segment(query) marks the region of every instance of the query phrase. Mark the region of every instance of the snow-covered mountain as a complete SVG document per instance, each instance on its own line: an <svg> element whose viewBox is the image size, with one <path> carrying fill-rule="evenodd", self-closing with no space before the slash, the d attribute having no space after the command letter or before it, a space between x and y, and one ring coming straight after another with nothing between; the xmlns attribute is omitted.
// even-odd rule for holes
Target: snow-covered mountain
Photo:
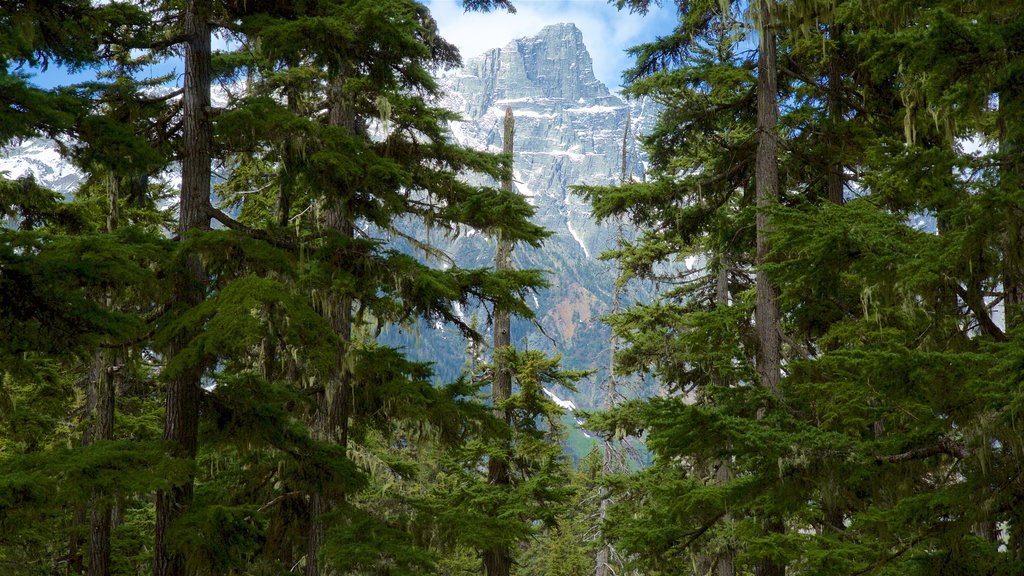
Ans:
<svg viewBox="0 0 1024 576"><path fill-rule="evenodd" d="M69 196L83 179L83 174L73 165L62 157L56 145L48 140L34 138L0 149L0 176L13 180L31 176L42 185Z"/></svg>
<svg viewBox="0 0 1024 576"><path fill-rule="evenodd" d="M521 38L465 61L464 67L446 73L439 79L447 94L444 104L464 118L452 125L452 136L463 145L500 152L505 110L511 106L515 120L514 155L514 187L536 207L535 221L554 233L541 249L517 248L512 257L516 266L548 270L551 286L534 298L537 325L523 321L513 323L513 341L516 345L562 353L565 368L602 370L609 364L609 330L599 319L611 311L611 294L615 277L614 266L597 258L616 242L617 225L594 223L587 201L572 192L571 187L579 184L614 185L622 178L622 145L628 115L631 127L627 143L627 170L632 178L642 180L644 163L635 136L649 131L655 119L656 107L644 102L627 102L609 90L593 73L592 61L579 28L570 23L545 26L536 36ZM435 334L418 340L423 359L454 358L458 361L436 365L448 377L462 366L462 354L451 334ZM486 266L493 260L494 248L478 237L462 237L452 242L451 251L462 266ZM580 406L593 407L603 398L598 375L588 383L581 383L579 392L560 391L561 396L572 396Z"/></svg>
<svg viewBox="0 0 1024 576"><path fill-rule="evenodd" d="M568 189L575 184L616 184L622 176L621 147L628 113L631 117L633 135L648 128L653 120L652 107L642 102L627 102L612 93L594 76L591 59L580 31L574 24L558 24L545 27L536 36L519 39L466 61L464 66L440 78L447 93L445 106L463 115L464 121L452 124L452 133L458 142L479 149L501 150L502 125L506 107L511 107L515 116L514 175L517 190L537 206L537 221L560 236L573 239L582 258L592 259L608 248L615 235L594 225L587 203ZM628 140L630 173L636 178L643 177L635 137Z"/></svg>

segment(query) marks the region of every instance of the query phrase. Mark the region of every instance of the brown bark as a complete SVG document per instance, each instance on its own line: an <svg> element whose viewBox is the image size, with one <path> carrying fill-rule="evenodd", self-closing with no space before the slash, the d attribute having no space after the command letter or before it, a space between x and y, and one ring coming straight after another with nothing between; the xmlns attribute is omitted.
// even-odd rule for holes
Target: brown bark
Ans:
<svg viewBox="0 0 1024 576"><path fill-rule="evenodd" d="M209 22L209 3L191 0L186 5L183 21L185 33L185 66L182 119L183 139L181 150L181 194L179 206L179 236L185 238L191 231L209 229L208 211L211 169L212 126L210 121L211 55L211 26ZM202 366L180 367L167 383L163 440L168 443L170 456L178 458L194 458L197 450ZM171 525L186 511L192 500L194 480L190 478L182 484L157 493L154 562L154 575L159 576L184 576L186 572L185 554L169 546L168 535ZM175 301L186 307L197 305L202 299L201 284L205 274L198 257L188 256L186 262L187 273L179 279L175 288ZM168 357L171 362L188 344L190 334L178 336L169 346Z"/></svg>
<svg viewBox="0 0 1024 576"><path fill-rule="evenodd" d="M124 348L118 347L108 350L98 350L94 354L87 397L87 409L94 419L92 425L83 437L83 446L99 441L113 440L116 394L124 372L125 354ZM115 495L94 491L89 505L89 559L86 573L90 576L108 576L110 572L110 538L112 527L112 503ZM119 226L119 176L111 174L108 181L108 204L107 233L113 232ZM108 308L113 306L113 300L107 296L105 304Z"/></svg>
<svg viewBox="0 0 1024 576"><path fill-rule="evenodd" d="M81 447L92 445L95 430L94 422L99 384L103 368L102 351L96 350L89 368L89 375L86 385L83 409L83 423L87 424L82 432ZM67 564L68 574L83 574L85 569L82 547L85 541L77 529L72 531L69 538ZM73 521L76 527L84 527L89 521L89 513L86 506L77 503L73 511Z"/></svg>
<svg viewBox="0 0 1024 576"><path fill-rule="evenodd" d="M757 370L761 386L765 388L776 398L780 397L781 363L781 326L777 292L763 268L769 252L769 235L772 231L767 210L778 202L779 191L777 138L775 133L778 120L776 42L773 26L776 5L775 0L759 0L758 10L760 21L759 31L758 84L756 180L756 260L758 267L755 278L756 292L755 315L758 340ZM784 576L786 565L766 556L759 561L755 571L758 576ZM765 519L765 530L770 533L782 533L786 529L780 518L769 517Z"/></svg>
<svg viewBox="0 0 1024 576"><path fill-rule="evenodd" d="M512 375L503 356L503 351L511 345L510 330L510 313L495 306L493 325L494 377L492 385L492 404L495 416L508 424L510 415L501 405L511 396L512 386ZM509 576L512 561L508 545L500 545L483 552L483 561L487 576ZM488 481L495 485L505 485L510 483L509 468L504 458L493 455L488 459ZM510 241L501 237L499 232L495 261L495 271L511 270L511 256L513 247ZM513 151L514 119L511 107L505 110L503 152L511 158ZM512 191L513 187L510 175L502 183L503 190Z"/></svg>
<svg viewBox="0 0 1024 576"><path fill-rule="evenodd" d="M320 576L318 555L325 538L325 531L322 517L327 511L324 494L320 493L315 493L310 496L309 509L309 526L307 538L306 564L305 571L306 576Z"/></svg>
<svg viewBox="0 0 1024 576"><path fill-rule="evenodd" d="M112 508L109 502L103 502L94 496L90 520L90 550L87 576L106 576L110 574L110 544Z"/></svg>
<svg viewBox="0 0 1024 576"><path fill-rule="evenodd" d="M336 367L337 375L327 383L327 388L319 392L313 432L317 439L327 441L333 440L343 447L347 447L349 410L351 390L351 376L348 371L346 359L351 338L352 320L351 312L352 300L349 296L340 297L334 311L331 323L340 340L340 346L337 355ZM325 528L323 517L333 506L329 492L325 487L318 492L310 495L309 512L309 531L307 541L307 559L305 571L306 576L318 576L329 573L328 569L320 566L319 552L325 540ZM348 235L352 233L349 227Z"/></svg>
<svg viewBox="0 0 1024 576"><path fill-rule="evenodd" d="M716 307L729 305L729 288L728 284L729 264L727 257L723 254L719 259L719 269L716 279L715 302ZM719 551L715 567L717 576L735 576L735 551L731 545L727 543L723 549ZM728 461L719 459L716 463L714 482L718 485L726 484L731 481L732 476ZM723 521L731 521L731 515L727 512L723 517ZM721 384L726 384L725 378L720 376Z"/></svg>
<svg viewBox="0 0 1024 576"><path fill-rule="evenodd" d="M757 370L761 385L777 396L779 392L781 353L780 317L777 292L762 267L766 261L769 250L768 236L772 231L767 210L776 204L779 193L777 137L775 133L778 116L776 73L776 38L770 24L773 17L775 4L773 0L760 0L759 5L761 23L758 65L758 101L756 175L756 203L758 210L756 218L756 260L759 268L756 273L756 325L759 344L757 363Z"/></svg>
<svg viewBox="0 0 1024 576"><path fill-rule="evenodd" d="M96 384L96 413L92 436L92 442L113 439L116 391L123 376L124 366L124 352L120 347L97 355L97 360L100 364L99 377ZM112 506L115 495L93 492L90 505L90 550L87 576L106 576L110 574L110 538L112 526Z"/></svg>
<svg viewBox="0 0 1024 576"><path fill-rule="evenodd" d="M291 209L292 199L294 192L296 173L296 157L300 148L298 137L293 134L288 134L284 144L283 163L283 172L280 184L276 214L278 225L284 227L288 226ZM291 113L298 114L299 102L299 89L294 82L289 82L286 92L288 109ZM292 61L289 65L296 65Z"/></svg>
<svg viewBox="0 0 1024 576"><path fill-rule="evenodd" d="M107 231L111 232L117 229L119 224L119 177L115 175L111 175L108 184L108 204Z"/></svg>

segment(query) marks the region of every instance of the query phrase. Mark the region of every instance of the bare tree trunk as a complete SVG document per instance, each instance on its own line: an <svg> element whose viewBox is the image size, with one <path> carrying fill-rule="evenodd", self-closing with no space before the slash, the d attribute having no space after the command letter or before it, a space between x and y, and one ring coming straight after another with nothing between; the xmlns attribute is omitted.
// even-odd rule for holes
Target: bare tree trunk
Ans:
<svg viewBox="0 0 1024 576"><path fill-rule="evenodd" d="M311 495L309 505L309 526L307 538L306 564L305 571L306 576L320 576L318 555L320 548L324 542L325 534L322 516L328 511L325 502L325 498L321 491Z"/></svg>
<svg viewBox="0 0 1024 576"><path fill-rule="evenodd" d="M95 350L90 365L88 379L86 383L85 396L83 411L83 422L88 424L83 430L81 442L81 446L85 447L92 444L95 431L95 416L99 384L103 370L103 359L101 350ZM78 529L89 523L89 515L86 505L76 504L73 511L73 523L75 528L69 537L67 569L67 574L81 574L85 572L85 567L82 548L84 541Z"/></svg>
<svg viewBox="0 0 1024 576"><path fill-rule="evenodd" d="M110 350L98 350L94 352L86 404L86 414L94 421L83 437L82 446L88 446L98 441L113 440L115 409L115 400L119 382L123 375L125 351L120 347ZM110 572L110 539L112 524L113 494L104 494L94 490L89 503L89 560L86 572L89 576L108 576ZM107 233L113 232L119 226L119 176L110 173L107 184L108 200ZM104 305L109 309L115 305L109 294L105 299ZM80 517L84 521L85 513L83 509Z"/></svg>
<svg viewBox="0 0 1024 576"><path fill-rule="evenodd" d="M333 312L331 323L341 342L337 355L336 368L337 374L317 396L317 411L313 429L314 435L317 439L326 441L333 440L343 447L347 447L351 389L351 376L348 371L346 359L351 342L352 320L351 310L352 300L348 295L338 299L338 303ZM325 529L323 516L334 507L327 489L322 489L311 495L309 506L309 533L307 541L307 559L305 572L306 576L318 576L331 573L329 569L319 566L319 552L325 540ZM351 236L352 230L350 225L347 233Z"/></svg>
<svg viewBox="0 0 1024 576"><path fill-rule="evenodd" d="M492 404L495 415L504 422L509 423L509 414L501 405L512 395L511 373L503 356L503 352L511 345L510 330L510 313L495 306L493 333L493 345L495 372L492 387ZM483 551L483 561L487 576L508 576L512 565L510 550L506 544ZM495 485L505 485L510 483L509 468L504 458L492 455L488 461L488 481ZM495 268L498 272L511 269L511 257L513 246L509 240L501 237L499 232L498 242L495 259ZM511 158L513 151L514 119L511 106L505 112L504 129L503 152ZM513 191L511 175L502 182L503 190Z"/></svg>
<svg viewBox="0 0 1024 576"><path fill-rule="evenodd" d="M758 267L755 278L756 290L755 320L759 346L756 366L761 386L765 388L776 398L780 398L781 362L781 326L777 292L763 268L769 251L768 235L772 231L767 210L778 202L779 189L777 137L775 131L778 122L776 40L773 24L776 4L774 0L759 0L758 108L757 113L756 202L758 210L756 218L756 259ZM758 576L784 576L786 566L770 558L762 558L755 569ZM782 533L786 527L779 517L765 518L765 528L767 532Z"/></svg>
<svg viewBox="0 0 1024 576"><path fill-rule="evenodd" d="M781 346L780 319L777 292L764 271L759 267L765 263L769 250L768 236L771 231L767 210L776 204L779 192L777 140L775 132L778 116L776 73L776 40L770 22L774 14L774 0L760 0L760 13L761 23L758 65L758 99L756 177L756 202L758 210L756 218L756 257L759 268L756 273L756 309L755 314L759 346L757 361L757 370L761 384L777 397L780 378Z"/></svg>
<svg viewBox="0 0 1024 576"><path fill-rule="evenodd" d="M729 286L728 282L729 270L729 260L723 253L719 258L719 270L716 278L715 295L715 307L729 306ZM728 543L725 548L719 551L716 562L716 576L735 576L735 549ZM715 464L714 482L719 485L726 484L731 480L732 476L728 460L719 460ZM731 514L727 514L723 517L723 521L728 522L732 520ZM721 384L726 384L725 379L720 376Z"/></svg>
<svg viewBox="0 0 1024 576"><path fill-rule="evenodd" d="M187 4L184 15L185 45L185 69L182 118L183 142L181 151L182 183L179 211L179 234L183 239L193 230L209 229L209 201L212 128L210 120L211 54L211 26L209 22L209 3L191 0ZM163 439L170 445L170 455L177 458L196 458L202 366L190 366L174 375L167 384ZM170 527L186 510L192 502L194 480L190 478L182 484L157 493L154 562L154 575L159 576L184 576L186 572L185 555L171 547L167 540ZM175 299L185 306L196 306L203 298L200 286L206 274L197 256L189 256L186 261L187 275L179 280L175 290ZM168 356L172 361L187 345L191 335L181 335L169 347Z"/></svg>
<svg viewBox="0 0 1024 576"><path fill-rule="evenodd" d="M999 162L999 187L1006 198L1020 198L1024 180L1024 130L1021 117L1024 112L1024 88L1017 84L1012 84L1003 88L998 94ZM1002 256L1005 324L1006 333L1018 327L1024 322L1024 219L1021 215L1022 205L1011 200L1005 208L1006 222L1003 234L1003 252ZM1019 507L1009 513L1007 528L1009 537L1007 551L1018 561L1024 561L1024 516Z"/></svg>
<svg viewBox="0 0 1024 576"><path fill-rule="evenodd" d="M283 175L280 186L277 205L275 210L279 226L286 227L289 222L296 178L296 158L299 148L298 137L293 134L289 134L284 144L283 165ZM286 91L288 108L291 113L298 114L299 104L299 88L290 79ZM288 66L294 66L296 62L290 62Z"/></svg>
<svg viewBox="0 0 1024 576"><path fill-rule="evenodd" d="M617 384L614 370L616 353L618 349L618 335L613 331L610 337L609 346L610 350L605 399L606 407L611 409L617 402ZM612 546L606 543L597 551L595 565L595 576L610 576L613 572L610 565L612 558ZM631 125L631 117L628 110L621 149L621 166L620 185L626 185L629 179L628 168L628 147ZM607 475L614 473L616 469L614 455L615 447L613 441L605 440L602 467L602 472ZM621 274L617 274L613 285L611 314L620 312ZM598 511L598 521L603 524L611 501L607 489L602 489ZM621 248L623 241L623 230L621 218L617 218L616 248Z"/></svg>

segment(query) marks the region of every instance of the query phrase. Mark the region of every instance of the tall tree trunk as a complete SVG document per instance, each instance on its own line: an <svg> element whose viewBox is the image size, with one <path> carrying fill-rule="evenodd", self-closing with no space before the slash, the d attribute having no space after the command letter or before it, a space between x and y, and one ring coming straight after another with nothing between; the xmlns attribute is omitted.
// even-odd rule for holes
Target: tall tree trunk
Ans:
<svg viewBox="0 0 1024 576"><path fill-rule="evenodd" d="M296 135L292 133L287 135L284 145L282 178L280 185L277 205L275 211L279 227L284 227L288 226L294 192L296 176L296 158L299 152L300 144ZM299 115L299 88L294 81L289 80L286 91L288 109L292 114ZM297 66L295 62L289 62L289 67Z"/></svg>
<svg viewBox="0 0 1024 576"><path fill-rule="evenodd" d="M1006 332L1020 327L1024 321L1024 218L1020 215L1024 206L1024 123L1021 116L1024 112L1024 88L1017 84L1012 84L1001 89L998 94L999 160L999 187L1007 201L1002 256L1005 321ZM1008 514L1008 553L1018 561L1024 561L1024 514L1018 506Z"/></svg>
<svg viewBox="0 0 1024 576"><path fill-rule="evenodd" d="M511 372L502 354L511 344L510 331L510 313L495 306L493 333L493 344L495 371L492 387L492 404L495 415L506 423L510 422L508 411L501 406L511 396L512 386ZM510 550L506 544L483 551L483 561L487 576L509 576L512 562ZM488 481L495 485L506 485L510 483L510 478L508 464L504 458L491 456L488 462ZM499 231L495 260L495 268L498 272L511 269L511 257L513 246L509 240L501 236ZM511 107L507 107L505 115L504 126L503 151L510 159L513 153L514 119ZM502 183L503 189L510 192L514 189L510 174Z"/></svg>
<svg viewBox="0 0 1024 576"><path fill-rule="evenodd" d="M191 231L209 229L208 207L210 186L212 129L210 120L211 56L211 29L207 2L189 0L184 13L185 47L185 69L182 118L183 136L181 155L181 194L179 206L179 236L184 239ZM167 383L163 440L168 443L171 457L192 459L196 457L202 366L182 367ZM172 523L183 514L192 502L194 480L190 478L182 484L157 493L154 562L154 575L159 576L184 576L186 572L185 555L169 546L168 535ZM201 286L206 273L198 256L188 256L186 260L187 273L179 279L175 288L175 299L180 306L189 307L199 304L203 297ZM169 347L168 356L171 361L186 347L191 335L185 334L175 339Z"/></svg>
<svg viewBox="0 0 1024 576"><path fill-rule="evenodd" d="M336 376L327 382L324 389L319 392L317 398L317 410L313 429L314 437L323 441L335 441L341 446L347 448L348 434L348 423L351 399L351 375L349 371L347 357L350 349L352 328L352 297L342 295L332 311L331 324L339 338L340 345L336 355ZM325 487L310 496L309 513L309 532L307 542L306 576L318 576L331 573L328 569L321 567L319 561L319 551L325 540L325 529L323 516L334 507L329 492ZM348 237L352 238L353 230L350 219L335 220L336 228ZM329 222L335 219L328 217Z"/></svg>
<svg viewBox="0 0 1024 576"><path fill-rule="evenodd" d="M96 417L92 437L92 441L113 440L116 390L124 372L124 354L121 348L98 354L101 367L97 384L96 403ZM90 530L90 550L87 576L108 576L110 572L110 542L114 494L105 494L94 492L91 499Z"/></svg>
<svg viewBox="0 0 1024 576"><path fill-rule="evenodd" d="M115 400L119 382L123 376L125 357L124 349L119 347L108 351L99 351L94 355L95 369L94 392L95 420L92 428L91 441L113 440L115 409ZM91 497L90 508L90 548L87 576L108 576L110 572L110 539L112 523L112 506L114 495L94 491ZM108 204L107 233L113 232L119 226L119 190L120 178L114 174L110 174L108 182ZM106 307L113 307L112 298L106 298Z"/></svg>
<svg viewBox="0 0 1024 576"><path fill-rule="evenodd" d="M765 263L769 249L768 235L772 232L767 211L777 203L779 192L777 139L775 132L778 119L776 72L776 40L770 22L773 17L775 4L773 0L759 0L761 21L758 66L757 149L756 164L756 259L758 267L755 278L756 288L756 305L755 316L759 346L757 360L757 370L761 385L768 389L773 395L777 395L780 379L781 346L780 319L777 292L761 266Z"/></svg>
<svg viewBox="0 0 1024 576"><path fill-rule="evenodd" d="M759 17L758 98L757 113L756 202L758 210L756 217L756 259L758 267L755 278L756 290L756 302L755 315L758 340L757 371L761 385L776 398L780 396L781 364L781 326L777 292L763 268L769 251L768 235L772 232L767 210L778 202L779 189L777 136L775 132L778 120L776 46L776 40L773 23L776 5L775 0L759 0ZM766 557L761 559L756 568L757 576L781 576L785 574L785 565ZM784 525L780 518L765 518L765 529L769 532L780 533L784 531Z"/></svg>
<svg viewBox="0 0 1024 576"><path fill-rule="evenodd" d="M104 369L102 351L98 349L93 352L93 356L89 369L89 375L86 384L83 412L83 423L89 424L83 430L81 442L82 448L91 445L96 431L95 420L99 384ZM85 505L76 504L73 511L73 521L75 528L71 533L68 546L67 569L68 574L82 574L85 570L83 551L84 539L79 530L90 522L89 511Z"/></svg>
<svg viewBox="0 0 1024 576"><path fill-rule="evenodd" d="M1020 214L1024 201L1021 197L1021 190L1024 183L1024 161L1020 158L1024 150L1024 131L1018 126L1020 114L1024 113L1024 89L1012 85L999 92L999 186L1008 199L1006 210L1006 227L1003 240L1003 278L1005 318L1005 326L1008 331L1020 325L1024 314L1024 247L1024 219Z"/></svg>
<svg viewBox="0 0 1024 576"><path fill-rule="evenodd" d="M725 254L720 254L719 259L719 270L716 277L715 294L715 307L721 307L728 306L730 297L729 292L729 273L730 263ZM735 551L731 543L726 543L723 549L718 552L716 563L716 576L735 576ZM719 485L726 484L731 481L732 475L729 460L717 460L715 464L714 482ZM719 374L720 386L729 384L723 376ZM727 513L723 518L724 523L732 521L732 515Z"/></svg>
<svg viewBox="0 0 1024 576"><path fill-rule="evenodd" d="M830 158L828 158L827 181L828 199L835 204L840 205L844 204L845 174L839 147L842 139L836 132L843 121L845 110L842 104L842 89L841 60L843 51L841 46L842 38L842 27L832 23L829 28L829 32L833 45L828 57L827 67L828 87L826 98L826 105L828 116L831 126Z"/></svg>
<svg viewBox="0 0 1024 576"><path fill-rule="evenodd" d="M328 512L326 498L322 490L311 495L309 505L309 525L307 539L306 562L305 572L306 576L319 576L320 572L318 555L325 538L325 531L323 521L323 515ZM319 417L316 424L320 424Z"/></svg>
<svg viewBox="0 0 1024 576"><path fill-rule="evenodd" d="M347 449L352 379L347 360L350 351L352 331L352 296L343 294L335 299L329 314L331 324L339 339L340 345L336 355L335 377L328 381L317 397L317 410L313 429L314 437L324 441L335 441ZM324 515L332 509L332 502L327 490L322 489L310 496L309 513L309 532L307 542L306 576L319 576L330 572L320 567L319 552L325 538ZM355 230L353 212L349 190L335 190L336 197L331 200L325 213L325 226L340 233L347 240L353 239ZM333 126L346 128L356 134L364 133L357 118L345 99L343 93L344 80L340 78L333 82L330 97L332 102L327 122Z"/></svg>
<svg viewBox="0 0 1024 576"><path fill-rule="evenodd" d="M612 330L609 343L609 357L608 374L605 393L606 408L611 409L617 402L616 382L614 370L615 362L615 355L618 349L618 335ZM613 550L610 544L604 543L597 552L595 564L595 576L610 576L612 572L610 565ZM628 181L628 145L631 123L631 117L628 109L621 150L621 168L620 185L626 185ZM614 457L613 452L615 448L613 441L605 440L602 467L603 474L609 475L615 472ZM613 286L611 314L615 314L620 311L621 273L616 275ZM610 497L607 489L602 489L601 498L598 509L598 519L601 524L605 521L610 503ZM621 248L623 240L623 231L621 218L617 218L616 248Z"/></svg>

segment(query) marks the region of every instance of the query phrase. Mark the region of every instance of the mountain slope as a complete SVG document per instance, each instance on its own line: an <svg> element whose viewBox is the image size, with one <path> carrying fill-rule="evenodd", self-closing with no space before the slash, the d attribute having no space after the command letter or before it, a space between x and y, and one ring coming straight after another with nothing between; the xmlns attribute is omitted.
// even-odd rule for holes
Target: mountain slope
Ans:
<svg viewBox="0 0 1024 576"><path fill-rule="evenodd" d="M651 127L657 109L644 102L627 102L607 89L593 74L592 62L580 31L574 24L558 24L543 28L536 36L522 38L466 61L464 66L439 78L447 94L443 105L462 115L463 120L452 124L452 135L460 144L500 152L504 111L511 106L515 117L514 180L516 189L538 209L534 220L554 233L541 249L517 248L513 260L518 267L548 269L551 287L534 297L537 326L523 321L513 325L513 340L517 345L562 353L568 368L603 369L608 365L609 330L599 320L611 310L611 293L615 274L613 265L596 258L616 243L617 226L595 224L587 203L570 190L576 184L617 184L621 179L623 137L628 115L633 128L627 142L627 161L630 178L643 179L643 169L636 136ZM461 366L461 343L452 334L426 331L418 334L414 342L406 341L419 357L437 362L436 369L445 379L454 377ZM460 237L448 245L458 264L465 266L489 266L495 249L478 237ZM585 408L599 404L598 382L604 377L598 374L575 395L562 390Z"/></svg>

